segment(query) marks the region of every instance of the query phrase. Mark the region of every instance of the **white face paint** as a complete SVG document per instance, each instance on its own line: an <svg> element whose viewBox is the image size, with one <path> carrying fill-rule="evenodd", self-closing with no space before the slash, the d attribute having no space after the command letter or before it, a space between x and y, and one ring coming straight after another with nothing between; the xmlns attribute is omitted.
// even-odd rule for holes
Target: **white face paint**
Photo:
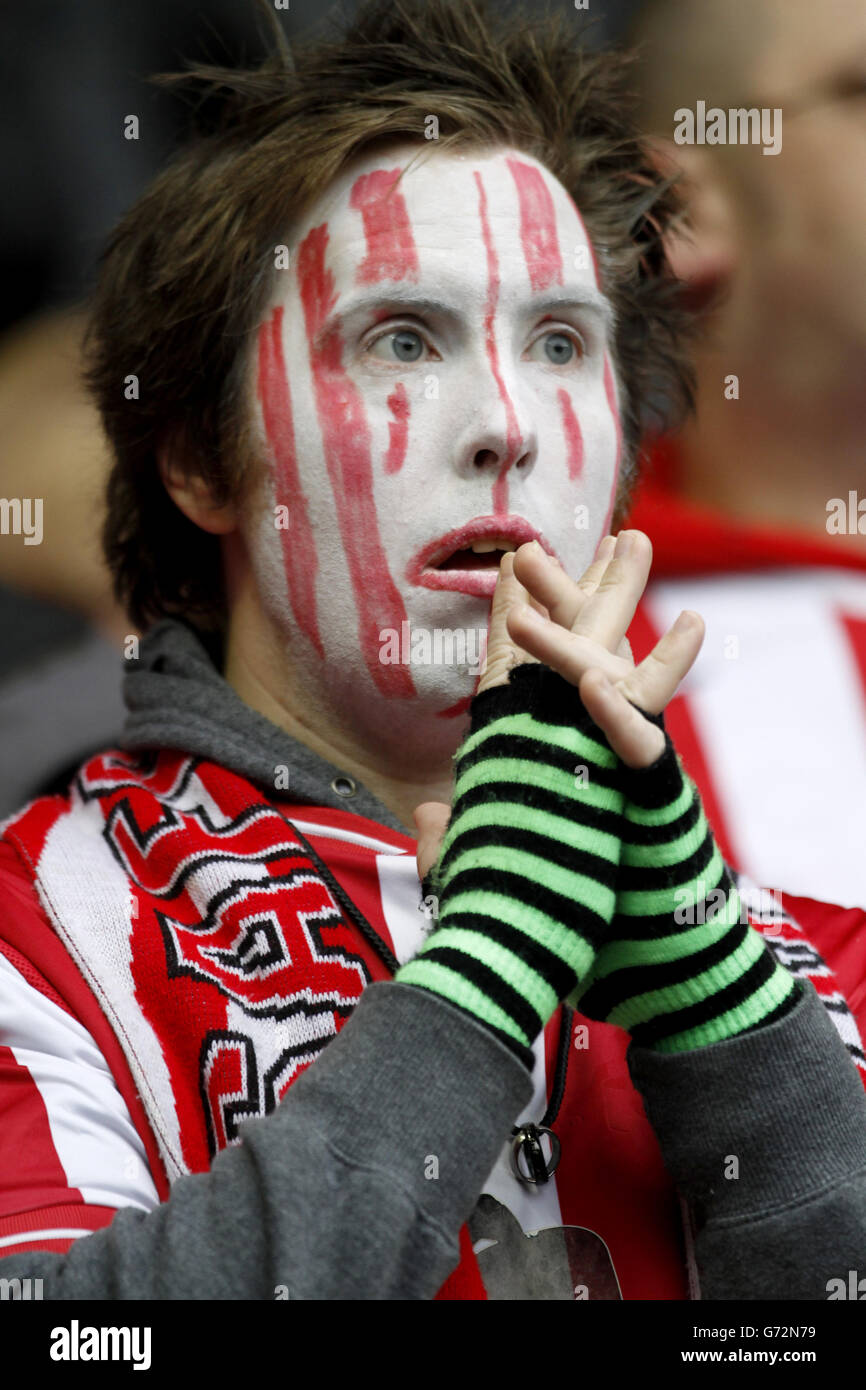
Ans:
<svg viewBox="0 0 866 1390"><path fill-rule="evenodd" d="M580 216L566 191L537 161L517 151L430 154L396 181L419 151L408 144L355 163L308 212L289 244L289 268L277 273L277 289L259 334L256 388L263 445L271 466L267 492L246 535L262 605L285 640L293 668L319 704L351 724L399 738L422 720L457 732L478 677L475 638L486 630L499 555L435 569L451 550L469 547L474 536L501 537L514 545L536 536L575 577L584 569L610 521L619 462L620 431L609 351L608 303L598 291L594 260ZM466 660L455 637L450 661L444 630L466 634ZM275 526L274 507L288 506L288 527ZM430 634L430 661L425 661L420 631Z"/></svg>

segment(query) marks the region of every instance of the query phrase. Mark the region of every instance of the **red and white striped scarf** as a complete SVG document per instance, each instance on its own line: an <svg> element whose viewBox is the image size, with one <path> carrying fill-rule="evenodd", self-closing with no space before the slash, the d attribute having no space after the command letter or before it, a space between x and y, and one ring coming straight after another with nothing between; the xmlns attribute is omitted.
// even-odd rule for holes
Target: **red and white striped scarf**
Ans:
<svg viewBox="0 0 866 1390"><path fill-rule="evenodd" d="M391 977L393 966L358 911L300 831L247 778L209 762L171 751L132 755L114 751L94 757L79 770L67 798L43 798L6 824L5 833L29 866L45 912L112 1024L141 1097L169 1180L207 1169L217 1151L234 1142L245 1119L269 1113L345 1022L368 982ZM564 1224L595 1225L591 1204L605 1205L592 1188L593 1172L582 1167L593 1132L589 1109L606 1115L603 1141L633 1146L634 1171L645 1175L655 1147L624 1065L625 1034L577 1017L575 1023L591 1030L593 1068L571 1074L561 1114L563 1145L576 1127L582 1138L559 1193ZM829 968L795 922L740 880L740 893L784 965L814 983L858 1066L866 1067L857 1027ZM438 1298L486 1297L466 1226L460 1235L461 1261Z"/></svg>

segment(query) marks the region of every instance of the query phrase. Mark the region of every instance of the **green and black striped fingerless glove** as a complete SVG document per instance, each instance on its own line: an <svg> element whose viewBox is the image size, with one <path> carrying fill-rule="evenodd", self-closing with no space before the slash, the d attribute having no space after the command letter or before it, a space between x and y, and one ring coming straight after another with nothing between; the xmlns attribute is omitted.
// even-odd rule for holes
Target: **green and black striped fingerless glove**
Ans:
<svg viewBox="0 0 866 1390"><path fill-rule="evenodd" d="M630 1033L634 1043L664 1052L681 1052L719 1042L779 1019L795 1005L801 994L795 979L779 964L759 933L750 924L708 824L696 787L683 770L667 733L665 751L649 769L622 769L625 800L616 911L607 943L598 953L578 1007L588 1017L616 1024Z"/></svg>
<svg viewBox="0 0 866 1390"><path fill-rule="evenodd" d="M546 666L528 662L512 669L508 683L485 691L472 701L470 733L456 755L456 785L451 817L437 863L423 887L438 898L438 923L416 956L396 973L394 980L433 991L485 1024L532 1069L532 1043L559 1005L589 972L599 943L608 938L614 912L623 798L618 760L582 706L576 688Z"/></svg>

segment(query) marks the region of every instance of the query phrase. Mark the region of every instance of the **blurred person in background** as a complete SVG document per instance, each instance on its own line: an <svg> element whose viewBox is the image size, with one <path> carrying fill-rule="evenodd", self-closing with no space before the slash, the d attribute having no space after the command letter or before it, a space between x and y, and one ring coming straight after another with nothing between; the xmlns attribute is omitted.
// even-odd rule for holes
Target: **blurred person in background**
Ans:
<svg viewBox="0 0 866 1390"><path fill-rule="evenodd" d="M653 578L630 631L636 658L642 657L683 605L696 607L707 620L707 638L700 662L669 710L669 725L729 858L764 884L783 883L794 892L854 905L866 904L866 416L866 8L860 0L828 0L818 13L808 0L655 0L639 6L627 38L642 51L636 71L644 130L652 134L662 167L681 170L691 225L667 240L673 265L707 315L697 355L697 413L681 434L661 441L628 520L648 533L654 544ZM781 150L770 155L758 144L676 144L673 133L701 101L710 108L781 108ZM843 915L837 929L844 943L851 919Z"/></svg>

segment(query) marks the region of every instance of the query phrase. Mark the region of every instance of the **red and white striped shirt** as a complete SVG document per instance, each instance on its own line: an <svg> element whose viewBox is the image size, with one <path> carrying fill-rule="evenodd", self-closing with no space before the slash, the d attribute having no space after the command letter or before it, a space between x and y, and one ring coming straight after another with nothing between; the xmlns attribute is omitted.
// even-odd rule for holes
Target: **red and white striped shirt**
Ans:
<svg viewBox="0 0 866 1390"><path fill-rule="evenodd" d="M627 523L648 533L654 548L652 578L629 633L636 662L642 659L683 608L696 609L706 620L706 636L700 657L665 715L670 734L699 791L725 858L762 885L848 906L866 907L866 555L821 538L747 526L683 501L661 486L643 487Z"/></svg>
<svg viewBox="0 0 866 1390"><path fill-rule="evenodd" d="M34 890L31 873L9 841L0 841L0 1224L0 1255L35 1249L65 1251L76 1238L109 1223L120 1206L151 1209L169 1196L170 1184L156 1131L115 1027L56 932ZM583 1228L606 1246L622 1298L681 1299L688 1296L688 1279L678 1198L625 1064L628 1037L621 1029L576 1017L575 1026L589 1030L570 1068L556 1127L564 1151L561 1165L547 1186L531 1190L516 1180L507 1161L508 1142L483 1188L511 1211L526 1232L563 1225ZM309 840L331 873L401 963L418 950L424 930L412 839L349 812L295 805L276 806ZM862 1030L866 1022L866 937L863 913L782 897L783 911L769 935L794 973L808 973L832 1013L839 1001L837 1026L860 1066L864 1062L857 1030L842 1001L846 996ZM534 1096L519 1120L540 1121L552 1092L562 1013L559 1009L535 1044ZM27 809L46 857L63 842L73 810L65 799L51 797ZM375 979L389 975L372 946L359 935L353 945ZM71 870L67 891L78 891ZM829 966L814 956L815 945Z"/></svg>

